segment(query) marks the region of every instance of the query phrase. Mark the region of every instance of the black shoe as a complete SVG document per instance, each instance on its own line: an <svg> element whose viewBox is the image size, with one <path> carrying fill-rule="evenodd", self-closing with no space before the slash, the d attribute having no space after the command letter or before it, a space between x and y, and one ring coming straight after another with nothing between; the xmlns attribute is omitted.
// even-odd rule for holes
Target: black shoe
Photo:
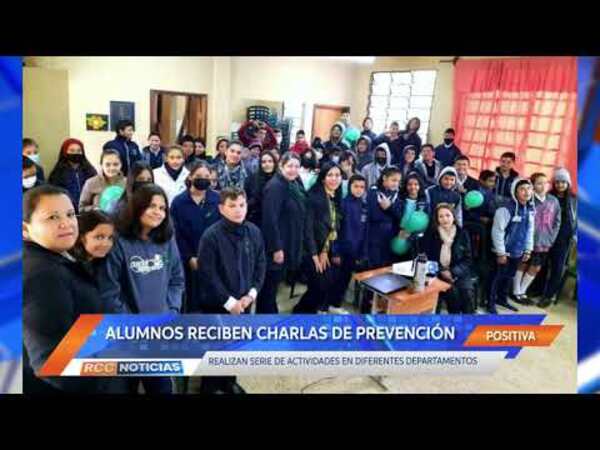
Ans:
<svg viewBox="0 0 600 450"><path fill-rule="evenodd" d="M515 312L517 312L519 311L518 308L515 307L509 304L508 301L504 303L498 303L497 305L501 306Z"/></svg>
<svg viewBox="0 0 600 450"><path fill-rule="evenodd" d="M230 384L228 388L228 393L237 395L240 394L246 394L246 391L236 382L234 382Z"/></svg>
<svg viewBox="0 0 600 450"><path fill-rule="evenodd" d="M536 305L541 308L545 308L549 306L552 302L551 299L545 297Z"/></svg>
<svg viewBox="0 0 600 450"><path fill-rule="evenodd" d="M515 302L516 302L522 305L532 305L534 304L525 294L521 294L523 295L515 296Z"/></svg>
<svg viewBox="0 0 600 450"><path fill-rule="evenodd" d="M486 309L489 314L498 314L497 310L495 306L496 305L491 305L486 308Z"/></svg>

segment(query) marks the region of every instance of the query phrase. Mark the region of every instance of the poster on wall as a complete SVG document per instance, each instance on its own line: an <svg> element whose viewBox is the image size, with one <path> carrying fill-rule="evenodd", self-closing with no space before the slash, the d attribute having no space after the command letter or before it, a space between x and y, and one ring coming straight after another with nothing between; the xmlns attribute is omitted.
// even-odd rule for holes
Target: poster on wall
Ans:
<svg viewBox="0 0 600 450"><path fill-rule="evenodd" d="M116 127L119 121L124 120L128 120L133 123L135 129L135 117L134 102L120 101L110 101L110 126L111 130L116 132Z"/></svg>
<svg viewBox="0 0 600 450"><path fill-rule="evenodd" d="M86 116L86 130L91 131L108 131L109 116L105 114L101 114L87 113Z"/></svg>

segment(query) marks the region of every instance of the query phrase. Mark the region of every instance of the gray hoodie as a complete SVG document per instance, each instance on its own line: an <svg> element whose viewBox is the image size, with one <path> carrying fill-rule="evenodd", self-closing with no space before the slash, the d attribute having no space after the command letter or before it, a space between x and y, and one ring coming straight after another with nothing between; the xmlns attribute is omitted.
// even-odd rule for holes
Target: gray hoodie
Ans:
<svg viewBox="0 0 600 450"><path fill-rule="evenodd" d="M184 285L184 274L174 236L167 242L160 244L149 241L119 237L99 273L99 284L103 301L116 313L150 313L179 312L181 308Z"/></svg>
<svg viewBox="0 0 600 450"><path fill-rule="evenodd" d="M367 181L367 189L376 184L380 176L382 170L387 167L391 166L391 153L389 147L387 143L381 143L374 149L373 155L375 156L377 149L382 148L385 150L387 159L385 166L379 166L375 160L371 163L364 166L361 173Z"/></svg>
<svg viewBox="0 0 600 450"><path fill-rule="evenodd" d="M442 164L436 159L433 160L434 169L434 173L433 177L429 177L427 171L427 167L425 163L421 157L415 161L415 168L421 176L425 183L427 187L437 184L437 180L441 170L442 170Z"/></svg>

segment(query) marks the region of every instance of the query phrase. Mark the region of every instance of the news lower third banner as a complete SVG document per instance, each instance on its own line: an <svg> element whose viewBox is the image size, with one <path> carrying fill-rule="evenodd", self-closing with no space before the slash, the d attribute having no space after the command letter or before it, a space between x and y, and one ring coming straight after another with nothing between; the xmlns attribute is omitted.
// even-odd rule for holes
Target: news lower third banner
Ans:
<svg viewBox="0 0 600 450"><path fill-rule="evenodd" d="M320 374L343 375L389 375L406 373L491 374L504 360L517 357L523 347L541 347L550 345L564 326L543 324L544 315L439 316L370 315L82 315L50 356L39 372L39 376L164 376Z"/></svg>

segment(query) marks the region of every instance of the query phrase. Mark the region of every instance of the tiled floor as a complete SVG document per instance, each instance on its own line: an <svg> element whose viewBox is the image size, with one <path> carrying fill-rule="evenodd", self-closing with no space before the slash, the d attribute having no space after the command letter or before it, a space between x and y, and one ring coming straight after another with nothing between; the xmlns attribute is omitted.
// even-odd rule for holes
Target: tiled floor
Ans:
<svg viewBox="0 0 600 450"><path fill-rule="evenodd" d="M563 324L564 328L550 347L530 348L523 349L516 359L504 361L499 369L492 376L423 376L425 375L384 377L380 383L369 377L317 377L305 376L239 377L238 382L250 393L571 393L576 391L577 306L574 301L562 298L558 304L542 310L534 306L527 307L519 305L520 313L547 314L544 324ZM288 313L300 297L289 300L289 287L283 284L279 292L279 303L282 313ZM299 285L295 293L300 294L304 291L304 287ZM510 313L502 308L498 308L500 313ZM568 293L571 286L567 286L564 292ZM352 296L349 290L348 299Z"/></svg>

